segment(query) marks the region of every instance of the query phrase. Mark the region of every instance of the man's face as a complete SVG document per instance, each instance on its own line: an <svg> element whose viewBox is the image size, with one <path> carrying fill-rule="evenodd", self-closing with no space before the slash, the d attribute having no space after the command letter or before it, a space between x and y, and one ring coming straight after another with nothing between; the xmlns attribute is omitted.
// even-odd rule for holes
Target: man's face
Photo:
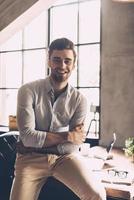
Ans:
<svg viewBox="0 0 134 200"><path fill-rule="evenodd" d="M52 77L54 81L59 82L63 82L68 80L69 76L70 76L72 71L74 68L74 55L72 50L65 49L63 50L53 50L53 51L49 59L49 63L48 61L49 66L51 69L51 77Z"/></svg>

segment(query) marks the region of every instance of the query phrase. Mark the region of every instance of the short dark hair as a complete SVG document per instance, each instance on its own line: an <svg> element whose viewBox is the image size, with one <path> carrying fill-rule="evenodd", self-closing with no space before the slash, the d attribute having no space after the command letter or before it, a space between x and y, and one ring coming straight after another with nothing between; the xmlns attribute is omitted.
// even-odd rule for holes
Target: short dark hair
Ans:
<svg viewBox="0 0 134 200"><path fill-rule="evenodd" d="M57 39L53 41L52 42L49 47L48 54L49 52L49 59L53 51L54 50L61 50L68 49L73 51L74 57L74 63L76 59L76 53L74 47L75 49L74 43L70 40L66 38L60 38L58 39Z"/></svg>

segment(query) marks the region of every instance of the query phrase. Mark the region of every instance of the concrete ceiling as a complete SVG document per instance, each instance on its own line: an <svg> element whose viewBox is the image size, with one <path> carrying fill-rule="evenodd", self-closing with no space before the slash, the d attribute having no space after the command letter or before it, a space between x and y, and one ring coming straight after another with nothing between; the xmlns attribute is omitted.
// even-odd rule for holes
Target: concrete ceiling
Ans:
<svg viewBox="0 0 134 200"><path fill-rule="evenodd" d="M0 0L0 44L1 44L7 40L10 37L17 31L21 28L22 28L31 20L38 15L45 9L46 9L52 5L56 0Z"/></svg>
<svg viewBox="0 0 134 200"><path fill-rule="evenodd" d="M36 0L13 0L15 1L9 0L0 0L0 31L4 29L7 26L19 16L32 6L34 4L38 1Z"/></svg>

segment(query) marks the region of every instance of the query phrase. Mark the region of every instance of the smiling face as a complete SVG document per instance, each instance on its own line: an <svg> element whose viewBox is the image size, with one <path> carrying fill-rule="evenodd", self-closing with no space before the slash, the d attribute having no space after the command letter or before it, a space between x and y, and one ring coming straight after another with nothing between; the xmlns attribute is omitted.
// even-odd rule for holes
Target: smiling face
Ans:
<svg viewBox="0 0 134 200"><path fill-rule="evenodd" d="M50 56L48 63L50 68L51 68L51 75L50 75L52 78L54 82L59 83L67 83L69 76L70 78L71 73L74 68L74 62L75 60L73 51L69 49L65 49L63 50L53 50L53 51Z"/></svg>

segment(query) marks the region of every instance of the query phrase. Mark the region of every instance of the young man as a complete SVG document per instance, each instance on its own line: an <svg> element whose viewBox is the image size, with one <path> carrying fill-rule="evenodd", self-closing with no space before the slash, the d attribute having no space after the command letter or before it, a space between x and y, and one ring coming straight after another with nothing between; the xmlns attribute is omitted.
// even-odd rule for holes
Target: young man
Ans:
<svg viewBox="0 0 134 200"><path fill-rule="evenodd" d="M50 76L44 79L23 85L20 89L18 93L17 119L20 136L20 141L18 147L18 151L15 166L15 176L10 196L10 200L37 200L41 189L49 176L52 176L63 183L72 190L75 194L79 196L81 200L106 200L105 191L101 184L95 180L87 166L84 165L82 159L78 154L73 152L76 146L84 142L86 135L84 128L84 122L86 115L86 101L83 95L78 92L75 88L68 84L68 80L75 66L76 54L74 48L74 44L66 38L61 38L56 40L55 40L50 44L48 54L48 64L51 70Z"/></svg>

